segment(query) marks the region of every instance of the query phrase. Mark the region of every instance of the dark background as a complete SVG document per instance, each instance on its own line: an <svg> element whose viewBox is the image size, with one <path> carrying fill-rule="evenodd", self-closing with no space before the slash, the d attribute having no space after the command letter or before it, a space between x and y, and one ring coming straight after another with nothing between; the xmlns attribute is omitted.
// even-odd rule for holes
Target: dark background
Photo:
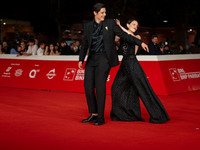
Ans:
<svg viewBox="0 0 200 150"><path fill-rule="evenodd" d="M107 8L107 18L117 18L121 20L122 24L126 22L130 18L135 17L138 19L140 26L149 27L173 27L183 25L187 28L189 26L198 28L200 25L200 11L199 7L200 5L200 1L198 0L183 1L177 0L162 0L158 1L154 0L102 0L98 1L86 0L79 1L73 0L45 0L23 1L14 1L8 0L6 1L1 1L0 12L0 18L12 19L16 19L30 21L33 27L35 33L43 33L49 36L59 36L61 33L63 31L70 27L73 23L83 23L84 20L88 20L93 18L93 15L91 11L93 4L97 2L102 2L106 4ZM168 20L168 22L164 24L163 20Z"/></svg>

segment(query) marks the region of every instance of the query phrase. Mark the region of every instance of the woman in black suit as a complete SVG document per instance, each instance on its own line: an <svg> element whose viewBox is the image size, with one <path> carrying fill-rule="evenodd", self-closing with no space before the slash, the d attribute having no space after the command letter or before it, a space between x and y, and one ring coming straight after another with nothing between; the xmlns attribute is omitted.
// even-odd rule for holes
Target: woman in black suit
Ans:
<svg viewBox="0 0 200 150"><path fill-rule="evenodd" d="M105 19L106 13L106 9L104 4L98 3L93 6L94 20L89 22L84 25L84 35L81 49L79 55L79 61L78 65L80 69L81 68L88 51L88 56L85 67L84 85L86 97L88 105L89 112L91 115L86 119L82 120L83 123L89 123L94 122L94 125L101 125L105 123L104 116L105 101L106 93L106 81L111 67L119 65L117 52L115 48L115 44L114 40L116 34L123 40L140 46L141 45L144 49L148 49L148 46L140 40L126 33L118 26L114 20L109 19ZM95 91L96 88L96 93Z"/></svg>

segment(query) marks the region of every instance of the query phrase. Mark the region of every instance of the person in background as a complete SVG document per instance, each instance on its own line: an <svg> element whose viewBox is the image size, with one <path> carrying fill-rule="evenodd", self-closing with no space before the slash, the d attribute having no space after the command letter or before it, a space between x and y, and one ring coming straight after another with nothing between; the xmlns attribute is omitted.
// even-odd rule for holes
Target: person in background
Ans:
<svg viewBox="0 0 200 150"><path fill-rule="evenodd" d="M5 54L10 54L10 49L11 49L8 45L7 41L3 41L2 46L2 52Z"/></svg>
<svg viewBox="0 0 200 150"><path fill-rule="evenodd" d="M34 39L30 39L29 42L29 44L27 52L24 53L25 56L36 55L37 55L37 51L38 47L35 43L35 40Z"/></svg>
<svg viewBox="0 0 200 150"><path fill-rule="evenodd" d="M58 44L57 43L54 47L55 51L55 55L60 55L61 53L60 54L60 49Z"/></svg>
<svg viewBox="0 0 200 150"><path fill-rule="evenodd" d="M163 42L161 42L157 45L159 46L160 52L158 52L158 55L164 55L168 53L165 51L165 43Z"/></svg>
<svg viewBox="0 0 200 150"><path fill-rule="evenodd" d="M70 47L69 47L65 41L66 40L62 40L61 42L60 51L61 55L70 55L71 53Z"/></svg>
<svg viewBox="0 0 200 150"><path fill-rule="evenodd" d="M20 45L22 49L22 52L26 52L27 50L27 46L25 41L21 41Z"/></svg>
<svg viewBox="0 0 200 150"><path fill-rule="evenodd" d="M43 56L44 54L45 42L43 41L41 41L39 45L40 46L38 50L37 51L37 55L39 56Z"/></svg>
<svg viewBox="0 0 200 150"><path fill-rule="evenodd" d="M50 46L46 45L44 53L44 55L49 55L49 47Z"/></svg>
<svg viewBox="0 0 200 150"><path fill-rule="evenodd" d="M24 54L24 52L21 45L18 45L18 55L17 53L16 57L20 56Z"/></svg>
<svg viewBox="0 0 200 150"><path fill-rule="evenodd" d="M45 49L44 55L55 55L55 53L54 44L52 43L50 43L48 47L47 45Z"/></svg>
<svg viewBox="0 0 200 150"><path fill-rule="evenodd" d="M74 45L75 43L74 42L69 45L70 49L70 55L73 55L74 53Z"/></svg>
<svg viewBox="0 0 200 150"><path fill-rule="evenodd" d="M49 46L49 55L55 55L55 53L54 44L52 42Z"/></svg>
<svg viewBox="0 0 200 150"><path fill-rule="evenodd" d="M10 54L18 54L18 52L19 54L18 49L21 50L21 48L15 41L13 44L12 42L11 51L10 49Z"/></svg>
<svg viewBox="0 0 200 150"><path fill-rule="evenodd" d="M2 49L2 43L0 41L0 54L3 54Z"/></svg>
<svg viewBox="0 0 200 150"><path fill-rule="evenodd" d="M156 35L152 35L151 42L148 46L149 50L149 55L159 55L160 53L160 49L158 45L158 36Z"/></svg>
<svg viewBox="0 0 200 150"><path fill-rule="evenodd" d="M39 42L37 38L33 39L35 40L35 46L36 44L38 48L39 46Z"/></svg>
<svg viewBox="0 0 200 150"><path fill-rule="evenodd" d="M184 49L183 45L179 44L178 48L179 50L179 54L186 54L186 49Z"/></svg>
<svg viewBox="0 0 200 150"><path fill-rule="evenodd" d="M76 40L74 43L73 48L73 53L74 55L78 55L80 50L80 41Z"/></svg>

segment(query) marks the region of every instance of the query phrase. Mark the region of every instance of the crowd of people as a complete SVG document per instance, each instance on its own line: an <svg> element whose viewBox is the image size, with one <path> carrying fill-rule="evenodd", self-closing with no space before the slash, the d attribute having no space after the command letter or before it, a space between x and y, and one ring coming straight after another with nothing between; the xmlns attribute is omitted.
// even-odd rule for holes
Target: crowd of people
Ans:
<svg viewBox="0 0 200 150"><path fill-rule="evenodd" d="M10 43L12 44L8 44L8 41L6 41L0 42L0 54L16 54L16 56L24 55L25 56L36 55L40 56L45 55L79 55L79 53L81 46L81 41L77 40L73 40L73 42L71 43L67 43L66 40L62 40L59 42L54 42L56 43L51 42L48 44L44 41L39 41L36 39L29 39L29 41L24 40L13 42ZM175 42L169 45L170 44L166 42L162 42L158 43L158 36L156 35L152 35L151 41L148 45L149 49L149 52L144 51L143 49L139 48L137 52L137 55L156 55L177 54L184 54L199 53L197 52L196 51L197 47L193 44L188 45L184 46ZM117 50L119 55L123 55L123 52L120 51L120 40L117 36L115 40Z"/></svg>
<svg viewBox="0 0 200 150"><path fill-rule="evenodd" d="M144 51L143 49L139 48L136 54L137 55L159 55L176 54L186 54L199 53L198 48L195 44L189 44L185 46L174 41L170 42L172 43L170 44L167 42L166 41L158 42L158 36L156 35L152 35L151 40L152 41L148 44L149 52ZM120 41L118 37L115 38L116 45L116 49L120 51L118 51L118 54L124 55L123 54L122 50L121 52L120 50L123 49L119 47L124 45L120 45Z"/></svg>
<svg viewBox="0 0 200 150"><path fill-rule="evenodd" d="M0 54L14 54L17 56L23 55L24 56L36 55L40 56L45 55L78 55L81 45L79 40L76 40L72 42L69 44L64 40L55 43L51 42L47 44L45 41L39 41L36 39L29 39L29 41L28 42L24 40L13 42L10 44L9 45L7 41L2 41L4 42L0 43Z"/></svg>

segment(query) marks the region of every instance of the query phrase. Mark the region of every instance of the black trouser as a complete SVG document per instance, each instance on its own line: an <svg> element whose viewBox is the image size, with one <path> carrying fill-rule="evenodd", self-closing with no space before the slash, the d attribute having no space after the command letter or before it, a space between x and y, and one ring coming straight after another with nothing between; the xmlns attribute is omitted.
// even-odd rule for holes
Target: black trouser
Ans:
<svg viewBox="0 0 200 150"><path fill-rule="evenodd" d="M106 96L106 81L110 70L110 66L107 58L105 53L97 54L94 53L93 55L92 53L88 59L85 70L84 84L86 97L88 105L89 113L98 113L98 118L104 117L105 100ZM96 88L96 93L95 91Z"/></svg>

